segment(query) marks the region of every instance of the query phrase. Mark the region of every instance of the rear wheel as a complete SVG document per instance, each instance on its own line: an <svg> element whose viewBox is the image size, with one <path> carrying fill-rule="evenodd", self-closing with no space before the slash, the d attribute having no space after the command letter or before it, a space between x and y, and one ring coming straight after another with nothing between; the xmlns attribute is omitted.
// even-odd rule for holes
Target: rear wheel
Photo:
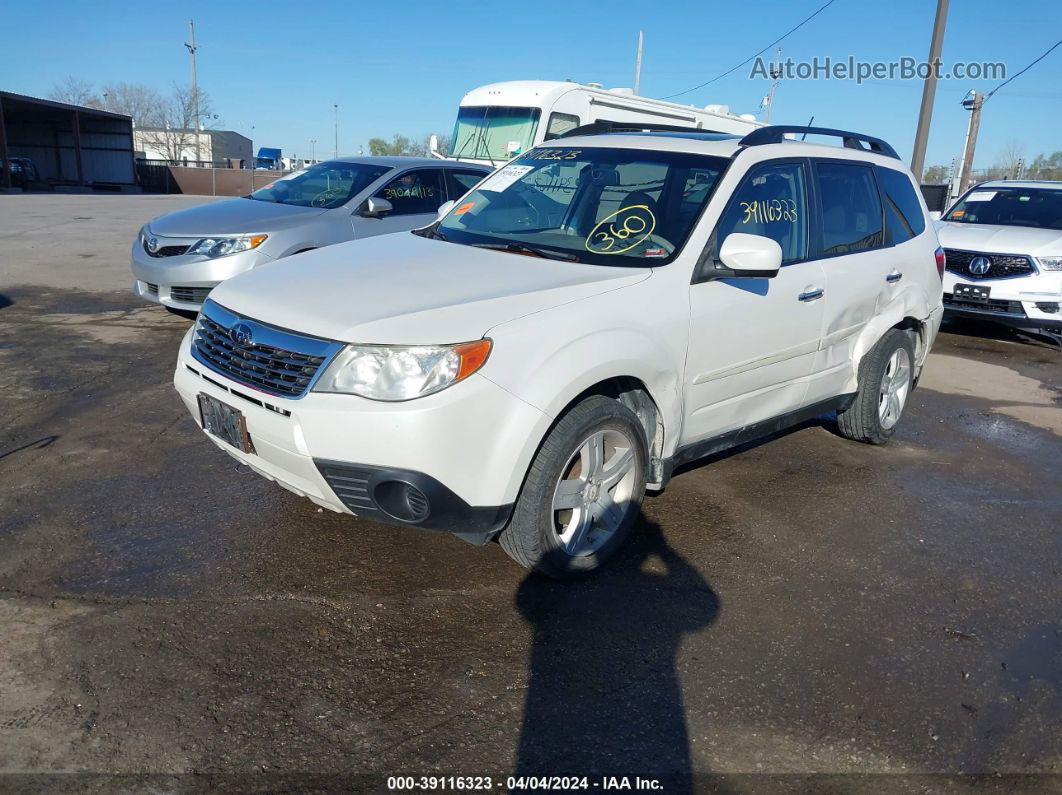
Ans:
<svg viewBox="0 0 1062 795"><path fill-rule="evenodd" d="M574 407L553 427L533 461L511 520L499 539L504 550L521 565L555 577L566 577L595 570L622 545L637 518L645 487L647 448L643 429L635 413L615 400L594 395Z"/></svg>
<svg viewBox="0 0 1062 795"><path fill-rule="evenodd" d="M856 398L848 408L837 413L840 433L847 438L874 444L883 444L893 435L913 387L914 362L915 358L913 345L907 333L893 328L865 355L861 363Z"/></svg>

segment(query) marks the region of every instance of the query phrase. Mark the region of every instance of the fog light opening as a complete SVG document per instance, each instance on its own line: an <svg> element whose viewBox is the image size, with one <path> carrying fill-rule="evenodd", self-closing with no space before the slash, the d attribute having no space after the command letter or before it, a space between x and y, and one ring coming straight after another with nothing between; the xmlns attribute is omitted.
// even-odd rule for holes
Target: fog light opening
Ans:
<svg viewBox="0 0 1062 795"><path fill-rule="evenodd" d="M430 503L426 495L413 485L399 481L385 481L378 484L373 491L374 500L383 511L393 518L403 522L418 523L426 519L430 513Z"/></svg>
<svg viewBox="0 0 1062 795"><path fill-rule="evenodd" d="M1036 302L1037 309L1042 312L1052 314L1058 314L1061 305L1057 302Z"/></svg>

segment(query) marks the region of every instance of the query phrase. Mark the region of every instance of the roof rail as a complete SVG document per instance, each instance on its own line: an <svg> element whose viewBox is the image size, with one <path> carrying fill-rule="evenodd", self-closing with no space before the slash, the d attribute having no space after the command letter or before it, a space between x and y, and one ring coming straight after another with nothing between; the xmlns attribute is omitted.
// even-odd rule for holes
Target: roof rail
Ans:
<svg viewBox="0 0 1062 795"><path fill-rule="evenodd" d="M717 131L697 127L659 124L654 122L623 122L600 120L576 127L561 134L559 138L610 133L651 131L656 132L689 132L712 133Z"/></svg>
<svg viewBox="0 0 1062 795"><path fill-rule="evenodd" d="M784 134L800 133L804 136L810 134L837 137L842 139L844 147L868 151L862 144L867 143L869 151L896 159L900 159L893 147L881 139L853 132L827 128L792 125L771 125L754 130L741 139L740 144L744 146L752 146L784 142Z"/></svg>

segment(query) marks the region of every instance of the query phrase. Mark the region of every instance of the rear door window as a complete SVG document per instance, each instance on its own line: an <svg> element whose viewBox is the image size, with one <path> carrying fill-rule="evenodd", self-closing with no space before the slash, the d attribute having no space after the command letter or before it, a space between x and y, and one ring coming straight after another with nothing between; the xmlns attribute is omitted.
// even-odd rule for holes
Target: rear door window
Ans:
<svg viewBox="0 0 1062 795"><path fill-rule="evenodd" d="M911 181L905 174L892 169L876 166L875 170L878 177L884 208L886 234L890 243L899 244L918 236L926 229L925 217Z"/></svg>
<svg viewBox="0 0 1062 795"><path fill-rule="evenodd" d="M828 256L852 253L882 247L884 243L882 208L871 166L819 160L815 166L822 223L822 255Z"/></svg>
<svg viewBox="0 0 1062 795"><path fill-rule="evenodd" d="M392 205L394 215L429 213L435 212L443 202L445 194L442 179L441 169L421 169L404 173L390 182L377 192L376 197L388 200Z"/></svg>
<svg viewBox="0 0 1062 795"><path fill-rule="evenodd" d="M448 184L449 195L449 199L456 200L460 198L483 179L487 174L477 171L466 171L454 169L447 169L446 172Z"/></svg>

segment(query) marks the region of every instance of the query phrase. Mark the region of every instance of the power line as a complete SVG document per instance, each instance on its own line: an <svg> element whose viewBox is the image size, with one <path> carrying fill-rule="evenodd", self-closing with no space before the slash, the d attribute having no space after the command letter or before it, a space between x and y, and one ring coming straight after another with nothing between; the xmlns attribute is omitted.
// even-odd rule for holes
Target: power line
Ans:
<svg viewBox="0 0 1062 795"><path fill-rule="evenodd" d="M1008 84L1027 71L1033 66L1042 60L1055 49L1062 44L1062 40L1059 40L1028 65L1016 74L1006 80L1001 84L987 94L983 100L986 101L992 97L995 93Z"/></svg>
<svg viewBox="0 0 1062 795"><path fill-rule="evenodd" d="M662 99L668 99L683 95L697 90L717 81L737 70L779 43L804 25L832 4L837 0L829 0L825 4L777 39L756 53L727 71L701 84L677 93L663 97Z"/></svg>

